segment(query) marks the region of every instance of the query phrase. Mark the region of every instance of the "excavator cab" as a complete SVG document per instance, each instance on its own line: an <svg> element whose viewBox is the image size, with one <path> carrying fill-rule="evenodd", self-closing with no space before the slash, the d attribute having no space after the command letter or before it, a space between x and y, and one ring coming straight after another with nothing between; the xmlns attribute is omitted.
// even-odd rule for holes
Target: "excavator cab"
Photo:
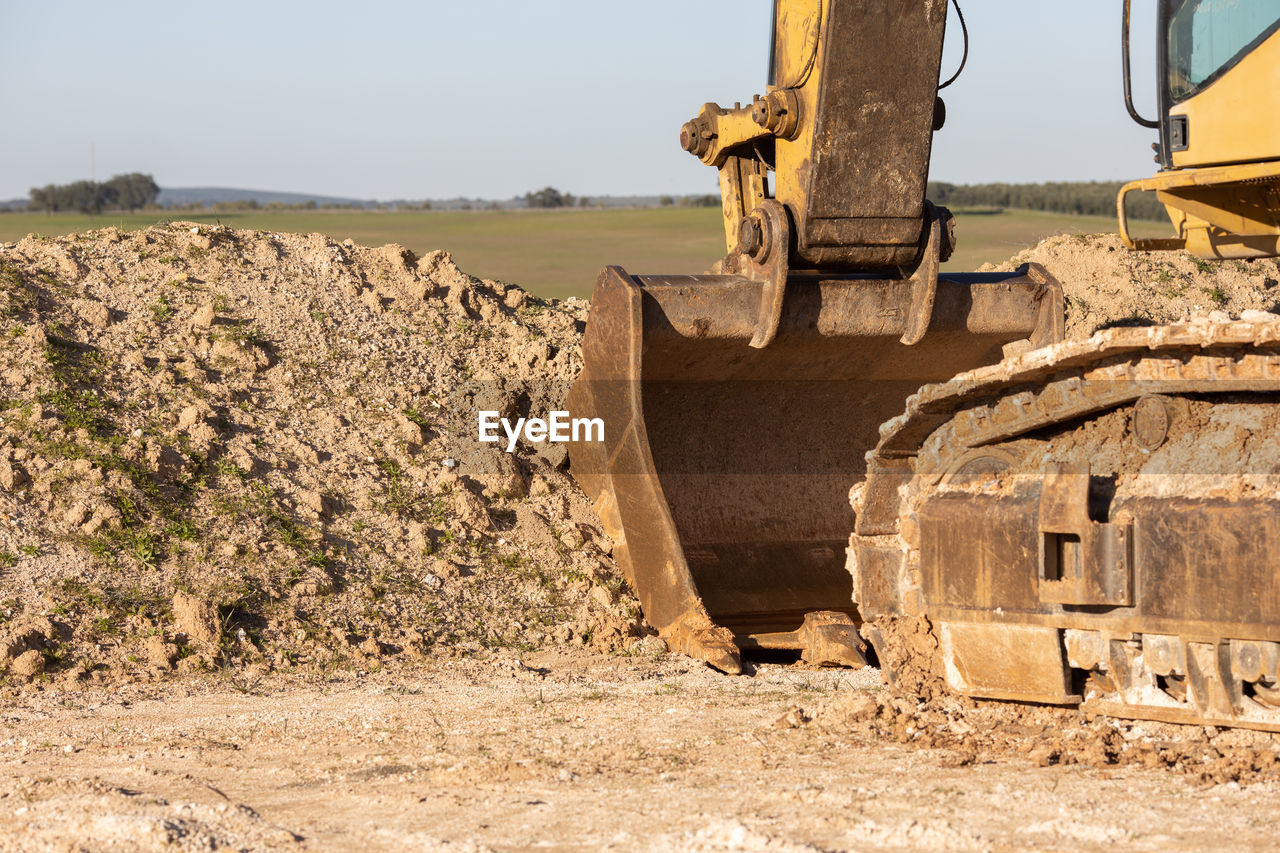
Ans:
<svg viewBox="0 0 1280 853"><path fill-rule="evenodd" d="M739 672L743 649L793 649L814 663L859 666L864 660L845 552L854 523L849 491L862 481L882 423L902 411L907 397L922 386L1063 337L1062 288L1033 264L1014 273L939 274L954 242L954 219L924 198L932 138L945 113L937 94L948 0L775 0L769 84L748 106L708 105L681 128L681 146L719 172L727 254L704 274L638 275L610 266L597 279L583 345L584 369L569 394L571 416L603 419L604 440L571 444L571 472L589 496L615 544L614 556L636 590L648 620L675 650L703 659L725 672Z"/></svg>
<svg viewBox="0 0 1280 853"><path fill-rule="evenodd" d="M1130 0L1125 0L1122 36L1126 106L1137 123L1159 131L1156 159L1161 168L1155 176L1126 184L1118 199L1121 236L1130 250L1185 250L1203 259L1246 259L1280 255L1280 115L1268 102L1280 83L1280 2L1265 0L1243 3L1232 0L1160 0L1157 17L1158 121L1142 117L1133 105L1129 67ZM1124 200L1131 192L1152 190L1165 205L1177 234L1174 238L1134 239L1129 234Z"/></svg>

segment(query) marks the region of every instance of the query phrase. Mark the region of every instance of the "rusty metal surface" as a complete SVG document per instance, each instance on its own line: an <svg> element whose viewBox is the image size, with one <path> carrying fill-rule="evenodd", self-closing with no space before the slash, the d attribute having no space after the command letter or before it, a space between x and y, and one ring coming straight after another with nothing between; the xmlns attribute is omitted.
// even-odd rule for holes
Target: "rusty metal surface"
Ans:
<svg viewBox="0 0 1280 853"><path fill-rule="evenodd" d="M813 136L800 183L805 193L794 205L798 236L797 255L808 263L823 266L855 264L864 268L914 265L920 254L922 226L929 228L923 207L932 141L932 128L947 10L946 0L848 0L829 4Z"/></svg>
<svg viewBox="0 0 1280 853"><path fill-rule="evenodd" d="M1040 492L1038 516L1038 576L1039 594L1042 601L1081 606L1131 605L1133 596L1132 524L1095 522L1090 518L1089 503L1091 482L1089 461L1076 460L1068 463L1051 463L1046 466Z"/></svg>
<svg viewBox="0 0 1280 853"><path fill-rule="evenodd" d="M569 396L572 416L604 418L605 442L571 445L571 470L595 504L617 546L615 554L638 591L647 619L665 636L700 632L715 639L710 649L693 652L729 670L738 666L730 636L797 631L811 611L853 612L851 579L845 568L845 549L854 521L847 494L865 473L865 453L876 444L877 428L923 382L952 375L958 368L997 361L1005 344L1044 333L1056 291L1030 276L1017 274L947 277L938 283L928 332L912 347L900 342L909 320L911 293L902 282L863 277L799 277L788 282L776 339L762 350L747 345L756 332L764 283L737 276L634 277L608 267L597 283L584 343L584 370ZM713 624L729 630L717 636L704 633Z"/></svg>
<svg viewBox="0 0 1280 853"><path fill-rule="evenodd" d="M979 623L945 622L939 624L939 636L944 675L950 688L964 695L998 699L1024 699L1028 696L1056 704L1072 704L1079 701L1070 688L1058 631L1052 628L1014 623Z"/></svg>

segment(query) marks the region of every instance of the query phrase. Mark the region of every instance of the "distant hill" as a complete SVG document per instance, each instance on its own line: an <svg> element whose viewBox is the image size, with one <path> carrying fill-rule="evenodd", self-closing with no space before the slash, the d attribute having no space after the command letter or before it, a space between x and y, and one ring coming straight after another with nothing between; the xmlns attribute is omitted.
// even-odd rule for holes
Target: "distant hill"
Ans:
<svg viewBox="0 0 1280 853"><path fill-rule="evenodd" d="M344 206L355 205L363 207L371 207L377 205L375 201L299 193L216 187L162 187L156 203L163 207L193 205L209 205L232 202L254 202L263 206L273 203L292 205L314 202L318 206Z"/></svg>

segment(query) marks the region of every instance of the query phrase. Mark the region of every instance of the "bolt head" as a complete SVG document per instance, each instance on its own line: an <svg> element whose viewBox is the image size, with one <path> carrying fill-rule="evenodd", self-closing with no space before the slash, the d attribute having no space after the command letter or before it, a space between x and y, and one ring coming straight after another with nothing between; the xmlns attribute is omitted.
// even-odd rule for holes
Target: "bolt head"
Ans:
<svg viewBox="0 0 1280 853"><path fill-rule="evenodd" d="M748 217L741 221L738 231L738 251L744 254L755 256L763 249L764 235L760 224L756 219Z"/></svg>
<svg viewBox="0 0 1280 853"><path fill-rule="evenodd" d="M680 143L683 150L693 152L696 146L698 136L697 131L692 122L686 122L682 127L680 133Z"/></svg>

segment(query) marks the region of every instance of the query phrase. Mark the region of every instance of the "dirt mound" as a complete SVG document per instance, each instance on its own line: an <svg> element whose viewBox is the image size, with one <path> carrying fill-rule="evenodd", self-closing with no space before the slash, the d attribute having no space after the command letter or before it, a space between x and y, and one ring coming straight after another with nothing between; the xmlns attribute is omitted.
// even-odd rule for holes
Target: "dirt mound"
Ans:
<svg viewBox="0 0 1280 853"><path fill-rule="evenodd" d="M1040 263L1063 284L1066 297L1068 338L1084 338L1101 329L1121 325L1152 325L1176 322L1215 310L1237 318L1245 310L1275 311L1280 304L1280 266L1275 259L1248 261L1202 261L1180 252L1128 252L1115 234L1057 236L1045 240L999 265L985 265L981 269L1009 271L1026 262Z"/></svg>
<svg viewBox="0 0 1280 853"><path fill-rule="evenodd" d="M563 445L522 445L514 455L477 441L477 409L541 416L558 407L580 366L579 342L588 303L542 301L515 287L468 277L441 251L418 258L397 244L370 249L316 235L288 235L175 222L127 235L111 230L0 245L0 651L11 677L135 677L232 664L256 667L371 665L385 657L573 642L616 647L642 631L638 609L608 556L611 546L565 472Z"/></svg>

